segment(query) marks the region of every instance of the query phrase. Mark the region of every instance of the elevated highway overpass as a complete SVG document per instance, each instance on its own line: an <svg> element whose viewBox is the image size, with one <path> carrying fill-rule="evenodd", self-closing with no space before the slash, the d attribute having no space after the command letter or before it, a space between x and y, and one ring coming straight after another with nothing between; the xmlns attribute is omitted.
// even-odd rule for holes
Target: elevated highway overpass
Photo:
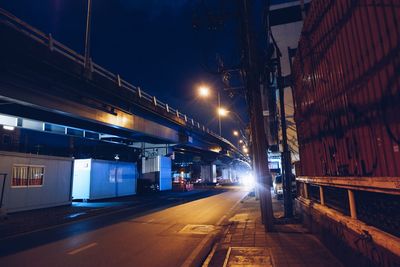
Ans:
<svg viewBox="0 0 400 267"><path fill-rule="evenodd" d="M0 9L0 35L3 39L0 43L0 113L14 116L72 128L83 133L96 133L91 137L100 138L110 138L129 144L140 142L155 144L171 144L180 149L192 149L235 158L246 158L231 142L214 133L206 127L190 117L126 81L117 74L111 72L91 61L86 63L83 56L70 49L52 38L51 34L45 34L20 20L4 10Z"/></svg>

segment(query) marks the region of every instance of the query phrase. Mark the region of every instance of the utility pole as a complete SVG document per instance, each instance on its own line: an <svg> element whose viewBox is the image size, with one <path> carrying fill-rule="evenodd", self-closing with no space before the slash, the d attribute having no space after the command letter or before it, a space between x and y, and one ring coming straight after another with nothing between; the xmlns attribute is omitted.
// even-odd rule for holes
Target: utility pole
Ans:
<svg viewBox="0 0 400 267"><path fill-rule="evenodd" d="M90 66L90 39L91 21L91 5L92 7L91 1L93 0L87 0L87 10L86 23L85 38L84 57L84 65L85 69L88 69Z"/></svg>
<svg viewBox="0 0 400 267"><path fill-rule="evenodd" d="M219 132L219 136L222 136L221 118L221 113L220 115L221 109L221 102L219 89L217 93L218 103L218 120Z"/></svg>
<svg viewBox="0 0 400 267"><path fill-rule="evenodd" d="M281 119L282 137L282 142L283 150L282 155L283 169L282 173L283 181L284 209L284 214L287 219L293 217L293 212L292 189L292 176L291 155L288 144L287 139L287 127L285 111L284 96L284 81L282 76L281 65L281 53L279 49L276 44L277 58L277 83L279 92L280 110Z"/></svg>
<svg viewBox="0 0 400 267"><path fill-rule="evenodd" d="M260 85L262 64L262 59L263 57L256 44L256 32L254 20L259 20L259 23L262 23L264 9L260 10L260 14L253 14L255 1L247 0L239 0L241 7L244 56L245 81L246 85L246 92L250 116L253 157L255 172L257 178L260 201L261 213L262 218L266 232L273 231L273 214L271 192L271 175L268 168L268 159L266 137L264 126L263 109L262 109ZM265 38L269 36L268 34Z"/></svg>

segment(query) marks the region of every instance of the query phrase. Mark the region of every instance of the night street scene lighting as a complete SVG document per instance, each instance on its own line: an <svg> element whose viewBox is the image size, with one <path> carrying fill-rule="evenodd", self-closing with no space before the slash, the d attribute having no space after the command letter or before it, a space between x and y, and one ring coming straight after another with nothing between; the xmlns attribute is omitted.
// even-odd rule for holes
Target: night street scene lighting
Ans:
<svg viewBox="0 0 400 267"><path fill-rule="evenodd" d="M217 107L217 114L222 117L227 116L229 112L228 110L223 107L219 107L218 109Z"/></svg>
<svg viewBox="0 0 400 267"><path fill-rule="evenodd" d="M400 18L399 1L238 0L148 1L45 0L41 1L13 0L0 3L0 267L85 266L203 267L254 266L357 266L400 266Z"/></svg>
<svg viewBox="0 0 400 267"><path fill-rule="evenodd" d="M208 97L210 94L210 90L209 88L205 86L201 86L200 88L199 86L199 95L202 97Z"/></svg>

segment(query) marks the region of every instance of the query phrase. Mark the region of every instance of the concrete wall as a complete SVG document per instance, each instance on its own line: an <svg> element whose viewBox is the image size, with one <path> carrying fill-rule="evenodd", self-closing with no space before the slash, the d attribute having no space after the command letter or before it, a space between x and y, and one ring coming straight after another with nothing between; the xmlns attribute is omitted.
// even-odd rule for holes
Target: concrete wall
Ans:
<svg viewBox="0 0 400 267"><path fill-rule="evenodd" d="M35 209L63 205L71 204L71 191L72 169L73 161L69 158L54 157L10 152L0 152L0 173L6 173L7 177L5 187L3 201L3 207L7 212L11 212ZM45 166L42 186L26 186L12 187L12 171L14 164L26 165ZM0 180L0 188L4 181Z"/></svg>
<svg viewBox="0 0 400 267"><path fill-rule="evenodd" d="M306 199L299 198L295 201L296 209L296 213L301 215L304 225L321 240L328 249L347 266L361 267L368 266L400 266L400 239L353 219L329 208L312 202Z"/></svg>

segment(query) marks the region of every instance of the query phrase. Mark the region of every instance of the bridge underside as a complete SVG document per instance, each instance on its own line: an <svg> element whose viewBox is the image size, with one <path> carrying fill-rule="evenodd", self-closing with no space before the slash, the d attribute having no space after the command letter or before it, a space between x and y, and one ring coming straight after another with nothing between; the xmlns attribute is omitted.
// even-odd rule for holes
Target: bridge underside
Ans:
<svg viewBox="0 0 400 267"><path fill-rule="evenodd" d="M156 144L180 144L200 150L233 155L238 152L235 147L220 138L206 132L199 125L189 121L185 115L183 119L160 107L142 99L138 94L121 86L117 81L111 81L95 72L88 73L77 60L59 53L28 35L4 23L0 23L0 35L8 37L0 43L0 55L2 59L0 63L0 113L35 120L111 135L137 142L146 142Z"/></svg>

